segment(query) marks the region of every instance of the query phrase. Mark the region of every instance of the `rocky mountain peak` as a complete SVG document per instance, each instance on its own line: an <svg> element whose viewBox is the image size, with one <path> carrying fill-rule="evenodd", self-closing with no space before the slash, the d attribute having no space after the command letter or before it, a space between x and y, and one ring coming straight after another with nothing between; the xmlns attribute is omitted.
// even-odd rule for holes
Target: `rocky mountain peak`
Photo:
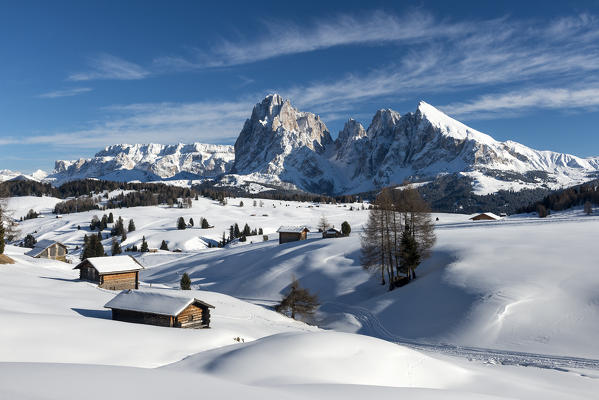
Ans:
<svg viewBox="0 0 599 400"><path fill-rule="evenodd" d="M338 143L344 143L351 140L356 140L364 137L367 135L366 131L362 125L362 124L355 120L351 118L345 123L343 129L339 133L337 140Z"/></svg>

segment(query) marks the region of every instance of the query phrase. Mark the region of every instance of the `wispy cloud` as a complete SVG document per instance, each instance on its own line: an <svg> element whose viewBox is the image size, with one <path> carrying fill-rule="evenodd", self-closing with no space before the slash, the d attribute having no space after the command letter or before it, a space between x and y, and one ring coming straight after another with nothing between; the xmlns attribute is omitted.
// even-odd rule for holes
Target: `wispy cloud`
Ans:
<svg viewBox="0 0 599 400"><path fill-rule="evenodd" d="M81 87L79 88L73 88L53 91L45 93L40 94L36 97L41 98L56 98L76 96L77 95L92 91L94 89L87 87Z"/></svg>
<svg viewBox="0 0 599 400"><path fill-rule="evenodd" d="M57 132L25 138L21 143L30 144L42 144L68 146L78 148L95 149L115 143L147 143L151 142L162 143L193 142L216 143L233 143L248 116L252 106L252 101L232 102L165 103L145 103L113 106L105 108L106 116L100 121L80 130Z"/></svg>
<svg viewBox="0 0 599 400"><path fill-rule="evenodd" d="M90 70L84 72L74 73L69 76L67 80L76 81L85 81L101 79L132 80L143 79L150 75L150 71L139 65L108 54L100 54L100 55L90 58L88 62Z"/></svg>
<svg viewBox="0 0 599 400"><path fill-rule="evenodd" d="M570 89L588 77L591 72L599 72L599 22L588 14L573 18L558 19L550 23L512 22L505 20L496 20L477 23L474 30L449 29L450 32L461 32L459 38L447 37L415 46L407 46L405 54L392 64L377 68L365 74L347 74L343 78L331 81L319 81L284 89L281 91L301 106L334 107L335 103L349 107L363 101L389 96L397 97L412 94L423 97L427 94L452 91L456 92L469 89L488 90L498 86L514 85L533 88L548 82L554 87Z"/></svg>
<svg viewBox="0 0 599 400"><path fill-rule="evenodd" d="M516 116L533 109L557 109L564 110L587 109L599 109L599 84L594 85L581 88L545 88L517 90L504 93L486 94L468 102L458 102L438 107L445 112L460 117L474 117L475 119L494 118L507 115Z"/></svg>
<svg viewBox="0 0 599 400"><path fill-rule="evenodd" d="M236 40L222 38L215 41L215 45L207 49L191 49L187 56L166 56L155 58L154 63L157 67L177 70L230 66L251 63L287 55L305 53L340 46L367 44L374 45L391 42L404 43L417 43L441 37L459 37L473 30L472 25L461 23L449 23L435 20L429 13L413 12L398 16L380 11L376 11L364 16L339 15L333 18L316 20L312 23L297 25L288 21L264 21L265 34L251 40L237 38Z"/></svg>

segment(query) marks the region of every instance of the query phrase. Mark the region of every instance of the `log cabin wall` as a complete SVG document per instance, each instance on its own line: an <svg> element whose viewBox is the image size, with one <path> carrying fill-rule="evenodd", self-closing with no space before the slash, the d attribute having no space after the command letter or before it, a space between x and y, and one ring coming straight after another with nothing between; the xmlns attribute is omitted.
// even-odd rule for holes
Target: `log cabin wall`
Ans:
<svg viewBox="0 0 599 400"><path fill-rule="evenodd" d="M125 322L148 324L152 325L169 327L173 325L173 318L169 316L127 310L113 309L112 312L112 319Z"/></svg>
<svg viewBox="0 0 599 400"><path fill-rule="evenodd" d="M80 279L85 280L87 280L95 282L99 282L100 280L100 276L97 271L89 262L85 261L84 260L84 264L79 268L80 272Z"/></svg>
<svg viewBox="0 0 599 400"><path fill-rule="evenodd" d="M183 328L200 328L205 327L204 309L194 304L192 304L187 307L176 317L175 326ZM206 310L208 313L210 312ZM208 321L209 324L209 318Z"/></svg>
<svg viewBox="0 0 599 400"><path fill-rule="evenodd" d="M299 233L281 232L279 235L279 242L280 244L285 243L302 240L302 235Z"/></svg>
<svg viewBox="0 0 599 400"><path fill-rule="evenodd" d="M100 282L99 287L112 290L138 289L138 270L133 272L119 273L107 274L100 276Z"/></svg>

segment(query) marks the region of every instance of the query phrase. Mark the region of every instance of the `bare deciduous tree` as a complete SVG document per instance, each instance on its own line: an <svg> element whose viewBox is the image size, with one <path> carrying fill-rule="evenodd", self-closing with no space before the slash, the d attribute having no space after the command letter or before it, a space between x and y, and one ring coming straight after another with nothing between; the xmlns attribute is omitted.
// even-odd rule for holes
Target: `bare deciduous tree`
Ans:
<svg viewBox="0 0 599 400"><path fill-rule="evenodd" d="M389 288L393 289L395 280L403 273L409 280L416 277L414 270L419 264L420 260L427 258L430 254L430 250L435 242L434 226L428 205L421 197L416 189L408 187L401 190L388 188L382 189L375 201L371 210L361 238L362 250L362 265L368 269L380 270L381 276L381 283L385 285L385 273L389 282ZM406 252L401 248L407 244L414 247L410 249L411 259L417 261L406 264L405 259ZM411 235L407 239L406 235Z"/></svg>

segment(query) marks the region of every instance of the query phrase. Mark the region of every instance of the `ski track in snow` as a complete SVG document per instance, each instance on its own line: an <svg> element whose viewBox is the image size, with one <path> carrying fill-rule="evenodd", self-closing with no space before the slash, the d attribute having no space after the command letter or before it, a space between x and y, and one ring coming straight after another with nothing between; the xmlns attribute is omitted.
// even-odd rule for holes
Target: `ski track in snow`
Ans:
<svg viewBox="0 0 599 400"><path fill-rule="evenodd" d="M455 357L466 358L471 361L476 361L494 364L522 366L560 370L565 372L574 369L588 369L599 370L599 359L593 359L522 352L463 346L441 343L435 344L408 340L390 332L375 315L365 308L334 302L326 302L321 306L326 306L329 311L335 311L349 314L355 317L367 331L369 335L417 350L430 353L447 355Z"/></svg>

